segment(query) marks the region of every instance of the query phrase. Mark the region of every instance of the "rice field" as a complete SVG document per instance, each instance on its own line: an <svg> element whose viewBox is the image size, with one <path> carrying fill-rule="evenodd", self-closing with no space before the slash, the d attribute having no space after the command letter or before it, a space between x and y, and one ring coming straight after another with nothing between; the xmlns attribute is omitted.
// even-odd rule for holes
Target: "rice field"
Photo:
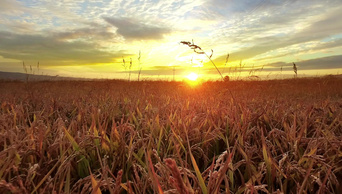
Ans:
<svg viewBox="0 0 342 194"><path fill-rule="evenodd" d="M194 87L182 82L150 81L131 82L123 81L88 81L0 82L0 193L177 193L342 193L342 79L331 77L263 81L206 82Z"/></svg>

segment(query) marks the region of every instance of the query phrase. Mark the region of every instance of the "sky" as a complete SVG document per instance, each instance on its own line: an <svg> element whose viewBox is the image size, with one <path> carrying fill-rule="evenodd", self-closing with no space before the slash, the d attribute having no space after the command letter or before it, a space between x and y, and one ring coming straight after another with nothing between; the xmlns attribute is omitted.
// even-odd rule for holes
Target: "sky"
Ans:
<svg viewBox="0 0 342 194"><path fill-rule="evenodd" d="M298 76L316 76L342 73L342 0L336 0L170 0L60 0L56 1L46 0L0 0L0 71L11 72L26 72L35 74L67 76L87 78L146 79L182 79L192 72L196 73L203 79L217 79L221 77L212 62L217 66L220 72L233 78L271 77L280 78L294 75L293 62L297 65ZM202 48L202 54L196 53L186 45L179 42L188 41Z"/></svg>

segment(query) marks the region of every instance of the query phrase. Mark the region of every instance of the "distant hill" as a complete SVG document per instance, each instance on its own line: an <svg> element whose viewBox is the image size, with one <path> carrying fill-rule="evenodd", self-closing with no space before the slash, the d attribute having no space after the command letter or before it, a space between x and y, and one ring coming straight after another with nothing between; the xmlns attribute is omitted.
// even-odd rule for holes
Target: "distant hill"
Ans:
<svg viewBox="0 0 342 194"><path fill-rule="evenodd" d="M37 75L21 73L13 72L4 72L0 71L0 80L11 80L16 81L14 80L21 81L26 81L28 78L28 81L43 81L47 80L51 81L64 80L86 80L85 78L81 78L65 77L54 76L44 75Z"/></svg>

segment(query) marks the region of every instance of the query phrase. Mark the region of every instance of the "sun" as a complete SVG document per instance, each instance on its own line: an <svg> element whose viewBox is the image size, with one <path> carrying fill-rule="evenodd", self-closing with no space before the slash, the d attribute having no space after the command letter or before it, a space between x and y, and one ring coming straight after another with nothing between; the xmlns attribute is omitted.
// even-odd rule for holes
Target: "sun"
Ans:
<svg viewBox="0 0 342 194"><path fill-rule="evenodd" d="M191 81L196 81L198 79L198 75L195 73L194 72L190 73L188 76L187 74L187 78Z"/></svg>

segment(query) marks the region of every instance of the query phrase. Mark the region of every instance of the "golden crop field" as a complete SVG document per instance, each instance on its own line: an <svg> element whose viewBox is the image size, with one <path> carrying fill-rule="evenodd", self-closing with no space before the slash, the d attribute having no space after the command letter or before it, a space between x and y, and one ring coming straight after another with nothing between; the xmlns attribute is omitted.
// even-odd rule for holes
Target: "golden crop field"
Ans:
<svg viewBox="0 0 342 194"><path fill-rule="evenodd" d="M342 79L331 77L262 81L206 82L196 86L191 86L181 82L151 81L132 82L122 81L84 81L0 82L0 193L176 193L341 193L342 175Z"/></svg>

